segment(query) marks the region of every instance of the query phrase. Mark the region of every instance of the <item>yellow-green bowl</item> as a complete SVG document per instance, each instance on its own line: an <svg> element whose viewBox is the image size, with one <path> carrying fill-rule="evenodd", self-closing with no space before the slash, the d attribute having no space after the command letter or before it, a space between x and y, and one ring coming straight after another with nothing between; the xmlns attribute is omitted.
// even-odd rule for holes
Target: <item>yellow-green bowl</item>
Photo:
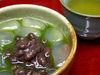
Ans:
<svg viewBox="0 0 100 75"><path fill-rule="evenodd" d="M63 31L65 35L67 40L68 40L68 44L70 45L70 52L67 58L66 59L64 64L58 69L53 73L52 74L52 75L56 75L60 74L66 67L68 69L74 57L76 51L77 41L77 40L74 28L72 26L68 20L63 16L57 12L51 9L41 6L35 5L26 4L23 4L19 5L14 5L1 8L0 9L0 22L4 21L5 20L17 18L30 17L38 18L53 24L54 25L58 27ZM67 49L66 50L67 52Z"/></svg>

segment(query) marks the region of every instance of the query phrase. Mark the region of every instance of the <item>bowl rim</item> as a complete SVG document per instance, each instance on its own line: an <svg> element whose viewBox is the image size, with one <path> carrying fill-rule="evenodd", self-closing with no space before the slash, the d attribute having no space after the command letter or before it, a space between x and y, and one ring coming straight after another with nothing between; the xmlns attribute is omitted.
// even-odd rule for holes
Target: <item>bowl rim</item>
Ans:
<svg viewBox="0 0 100 75"><path fill-rule="evenodd" d="M54 15L55 16L59 17L61 20L62 18L62 20L66 25L67 27L68 26L71 33L72 39L72 46L71 51L69 55L65 61L65 63L53 73L51 74L54 75L58 75L63 71L64 71L65 68L68 67L69 63L70 64L74 57L76 51L77 43L77 37L74 29L70 22L62 15L56 11L46 7L38 5L30 4L15 4L17 5L12 5L0 8L0 12L4 12L5 11L6 13L6 10L18 8L23 7L27 7L34 8L41 9L50 13ZM68 24L69 25L67 25L67 24Z"/></svg>
<svg viewBox="0 0 100 75"><path fill-rule="evenodd" d="M74 10L67 6L67 3L65 6L64 0L60 0L60 2L62 5L63 6L68 10L73 13L81 16L87 17L100 18L100 15L91 15L78 12Z"/></svg>

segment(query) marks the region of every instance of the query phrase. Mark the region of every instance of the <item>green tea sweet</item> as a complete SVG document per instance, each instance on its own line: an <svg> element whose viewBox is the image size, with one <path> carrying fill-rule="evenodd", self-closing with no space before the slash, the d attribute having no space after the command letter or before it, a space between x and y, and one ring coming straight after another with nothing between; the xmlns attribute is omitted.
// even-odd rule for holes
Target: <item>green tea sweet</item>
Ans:
<svg viewBox="0 0 100 75"><path fill-rule="evenodd" d="M70 8L76 11L84 14L93 15L100 15L100 0L68 0L67 4L69 8Z"/></svg>
<svg viewBox="0 0 100 75"><path fill-rule="evenodd" d="M11 69L12 65L10 61L4 57L4 52L5 52L10 49L10 52L12 52L16 49L15 46L15 37L18 36L26 37L27 39L27 35L30 33L33 33L38 39L42 41L42 39L46 39L46 46L51 48L52 52L52 54L48 60L47 60L49 63L46 68L46 70L48 73L49 75L52 71L53 72L61 66L64 62L70 52L70 49L66 39L63 32L57 27L56 26L52 24L39 19L33 18L15 18L17 19L8 20L0 23L0 37L1 35L0 40L0 74L3 74L3 71L10 71L11 73ZM66 50L65 49L69 50L66 52L65 52ZM5 72L4 74L6 74ZM60 55L62 56L59 56Z"/></svg>

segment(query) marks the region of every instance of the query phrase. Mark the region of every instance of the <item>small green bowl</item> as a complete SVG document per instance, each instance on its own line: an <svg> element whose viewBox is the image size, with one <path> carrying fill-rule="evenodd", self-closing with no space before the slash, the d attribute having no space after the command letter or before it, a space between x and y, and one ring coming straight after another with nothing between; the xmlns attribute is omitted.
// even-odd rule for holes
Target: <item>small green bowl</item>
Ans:
<svg viewBox="0 0 100 75"><path fill-rule="evenodd" d="M74 9L69 8L67 4L68 0L60 0L60 2L61 2L64 14L72 24L75 29L77 34L78 34L78 36L84 39L93 39L100 38L100 15L91 15L83 14L73 10Z"/></svg>
<svg viewBox="0 0 100 75"><path fill-rule="evenodd" d="M52 75L56 75L60 74L66 67L68 69L74 57L76 51L77 41L76 35L74 29L68 20L63 16L57 12L51 9L41 6L35 5L26 4L22 4L20 5L14 5L1 8L0 9L0 22L1 22L5 20L17 18L30 17L38 18L53 24L54 25L58 27L64 32L66 39L67 39L70 46L70 52L67 58L66 59L64 64L57 70L53 73L52 74ZM67 52L67 49L66 50Z"/></svg>

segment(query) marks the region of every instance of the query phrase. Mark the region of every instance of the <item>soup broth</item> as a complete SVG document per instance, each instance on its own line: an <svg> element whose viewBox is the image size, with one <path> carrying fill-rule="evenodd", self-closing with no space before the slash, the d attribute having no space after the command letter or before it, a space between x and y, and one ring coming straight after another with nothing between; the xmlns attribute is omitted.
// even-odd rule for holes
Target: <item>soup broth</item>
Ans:
<svg viewBox="0 0 100 75"><path fill-rule="evenodd" d="M67 4L69 8L70 8L76 11L84 14L93 15L100 15L100 0L68 0Z"/></svg>
<svg viewBox="0 0 100 75"><path fill-rule="evenodd" d="M50 74L60 67L64 62L65 60L68 56L70 52L70 48L68 43L67 42L66 37L64 35L63 30L62 32L59 28L52 24L41 20L40 19L32 18L17 18L19 19L14 19L5 21L0 23L0 37L1 35L0 40L0 75L3 74L3 75L7 74L2 72L5 71L10 71L11 73L11 69L12 65L10 61L3 56L5 55L3 55L5 51L10 49L10 52L12 52L16 49L14 45L15 45L15 36L22 36L27 38L27 36L29 33L33 33L38 39L42 41L42 39L45 39L47 41L46 46L50 48L51 48L51 50L52 54L51 54L50 58L47 59L48 63L48 65L46 67L46 71L49 75ZM66 50L67 48L67 52Z"/></svg>

